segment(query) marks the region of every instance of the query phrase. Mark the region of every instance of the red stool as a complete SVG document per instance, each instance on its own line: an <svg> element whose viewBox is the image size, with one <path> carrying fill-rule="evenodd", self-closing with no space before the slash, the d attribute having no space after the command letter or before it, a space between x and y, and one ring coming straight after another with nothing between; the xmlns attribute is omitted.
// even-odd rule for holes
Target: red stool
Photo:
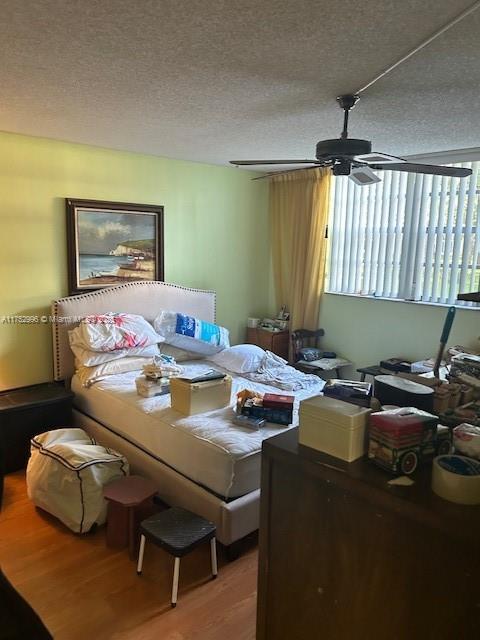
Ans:
<svg viewBox="0 0 480 640"><path fill-rule="evenodd" d="M154 482L140 476L132 475L113 481L104 487L104 497L108 502L107 525L106 541L108 547L120 549L128 546L131 559L135 558L138 534L138 525L148 512L152 513L154 509L150 499L158 492Z"/></svg>

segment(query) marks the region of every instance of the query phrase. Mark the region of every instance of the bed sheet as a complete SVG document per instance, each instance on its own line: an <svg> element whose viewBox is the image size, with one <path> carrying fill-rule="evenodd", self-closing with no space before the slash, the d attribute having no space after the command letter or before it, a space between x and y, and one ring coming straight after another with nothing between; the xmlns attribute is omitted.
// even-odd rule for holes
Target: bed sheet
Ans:
<svg viewBox="0 0 480 640"><path fill-rule="evenodd" d="M323 382L319 379L318 387L295 392L294 417L293 424L289 427L267 423L264 428L254 431L235 425L231 421L236 392L244 388L261 392L282 393L279 389L271 386L252 382L239 375L223 370L232 376L232 393L230 406L213 411L187 417L173 410L170 405L170 395L143 398L137 394L135 384L139 371L110 376L87 389L82 386L75 375L72 380L72 390L75 394L74 404L81 411L205 488L226 499L238 497L260 487L260 462L262 441L298 424L298 408L300 400L319 393ZM206 360L182 363L186 375L198 374L214 366Z"/></svg>

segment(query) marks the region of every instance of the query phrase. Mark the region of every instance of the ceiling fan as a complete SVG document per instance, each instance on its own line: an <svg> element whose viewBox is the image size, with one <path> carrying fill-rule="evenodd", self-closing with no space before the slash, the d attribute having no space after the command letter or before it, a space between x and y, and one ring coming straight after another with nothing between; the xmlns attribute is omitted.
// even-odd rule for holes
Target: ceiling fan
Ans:
<svg viewBox="0 0 480 640"><path fill-rule="evenodd" d="M337 101L344 113L343 129L340 138L319 141L316 146L316 159L278 160L233 160L229 163L238 166L273 165L310 165L301 169L312 169L320 167L330 167L334 176L348 175L356 184L365 185L381 181L371 170L389 170L463 178L472 174L472 170L467 168L425 164L411 163L402 158L382 153L372 152L372 145L370 141L348 137L348 123L350 111L359 100L359 95L348 94L337 97ZM297 168L267 174L260 177L267 177L277 174L301 170Z"/></svg>

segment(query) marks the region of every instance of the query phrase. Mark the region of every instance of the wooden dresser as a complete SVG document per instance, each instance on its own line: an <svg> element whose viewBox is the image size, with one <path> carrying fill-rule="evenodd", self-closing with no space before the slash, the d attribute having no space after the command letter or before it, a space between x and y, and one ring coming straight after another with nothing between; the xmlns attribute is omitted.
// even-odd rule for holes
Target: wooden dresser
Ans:
<svg viewBox="0 0 480 640"><path fill-rule="evenodd" d="M246 342L250 344L254 344L262 348L278 355L288 361L289 357L289 331L285 330L274 332L260 327L256 328L249 328L248 326Z"/></svg>
<svg viewBox="0 0 480 640"><path fill-rule="evenodd" d="M480 506L466 507L447 502L433 494L430 488L430 471L428 467L415 474L415 484L409 487L388 486L390 476L363 459L350 464L298 445L296 428L263 442L257 632L257 640L458 640L480 637Z"/></svg>

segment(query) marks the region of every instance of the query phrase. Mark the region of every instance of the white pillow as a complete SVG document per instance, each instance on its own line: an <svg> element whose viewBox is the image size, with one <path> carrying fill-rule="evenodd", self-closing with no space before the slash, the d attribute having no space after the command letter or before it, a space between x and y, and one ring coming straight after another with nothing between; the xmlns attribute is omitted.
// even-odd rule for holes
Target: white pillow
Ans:
<svg viewBox="0 0 480 640"><path fill-rule="evenodd" d="M90 387L93 383L112 375L133 371L141 371L143 366L152 363L152 359L144 357L127 357L90 367L84 366L77 367L76 374L84 387Z"/></svg>
<svg viewBox="0 0 480 640"><path fill-rule="evenodd" d="M258 346L250 344L240 344L225 349L220 352L209 357L208 359L218 365L235 373L248 373L257 371L266 352Z"/></svg>
<svg viewBox="0 0 480 640"><path fill-rule="evenodd" d="M226 328L183 314L170 311L163 311L154 319L154 325L156 332L164 338L165 342L176 347L201 354L206 355L216 353L229 346L229 333Z"/></svg>
<svg viewBox="0 0 480 640"><path fill-rule="evenodd" d="M109 352L127 348L144 347L163 342L163 338L156 333L151 325L140 315L120 313L106 313L106 314L86 316L80 323L78 327L71 331L69 337L71 345L78 345L88 350L100 352Z"/></svg>
<svg viewBox="0 0 480 640"><path fill-rule="evenodd" d="M127 349L120 349L108 352L102 352L92 351L74 343L71 348L78 362L79 366L86 366L90 367L126 357L148 357L152 358L160 353L158 346L155 344L145 347L135 347Z"/></svg>
<svg viewBox="0 0 480 640"><path fill-rule="evenodd" d="M195 360L202 359L204 356L201 354L188 351L165 343L161 343L160 352L165 355L172 356L176 362L183 362L189 360Z"/></svg>

